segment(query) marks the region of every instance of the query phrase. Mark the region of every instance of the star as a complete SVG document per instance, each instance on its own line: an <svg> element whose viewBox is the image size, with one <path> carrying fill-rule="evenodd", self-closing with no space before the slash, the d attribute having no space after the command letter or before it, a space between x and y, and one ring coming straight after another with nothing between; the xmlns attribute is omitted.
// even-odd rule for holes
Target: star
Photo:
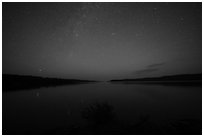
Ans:
<svg viewBox="0 0 204 137"><path fill-rule="evenodd" d="M63 42L63 39L61 38L58 39L59 42Z"/></svg>
<svg viewBox="0 0 204 137"><path fill-rule="evenodd" d="M87 17L86 14L83 14L82 17L85 18Z"/></svg>
<svg viewBox="0 0 204 137"><path fill-rule="evenodd" d="M72 51L71 53L70 51L69 56L72 57L74 53Z"/></svg>
<svg viewBox="0 0 204 137"><path fill-rule="evenodd" d="M39 93L38 91L36 94L36 95L38 98L40 94Z"/></svg>
<svg viewBox="0 0 204 137"><path fill-rule="evenodd" d="M80 35L77 33L74 35L77 37Z"/></svg>
<svg viewBox="0 0 204 137"><path fill-rule="evenodd" d="M152 9L156 11L158 9L155 7Z"/></svg>
<svg viewBox="0 0 204 137"><path fill-rule="evenodd" d="M140 34L136 33L136 37L140 36L138 35Z"/></svg>

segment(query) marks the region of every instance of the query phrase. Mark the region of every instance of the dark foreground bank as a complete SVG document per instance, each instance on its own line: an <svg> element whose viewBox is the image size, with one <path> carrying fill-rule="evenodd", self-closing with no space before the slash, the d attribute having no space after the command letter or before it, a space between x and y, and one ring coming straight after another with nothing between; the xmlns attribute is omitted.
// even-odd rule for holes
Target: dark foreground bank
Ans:
<svg viewBox="0 0 204 137"><path fill-rule="evenodd" d="M147 115L141 115L135 120L134 118L132 122L124 122L117 118L117 115L114 110L114 107L107 103L93 103L86 107L81 111L81 116L87 123L83 125L79 124L72 124L65 126L60 126L56 128L50 128L52 129L47 128L41 129L37 127L26 127L26 125L17 127L10 128L4 127L3 131L3 135L201 135L202 133L201 129L202 125L202 120L198 118L199 119L178 119L166 121L164 125L158 122L156 123L151 121L151 116Z"/></svg>
<svg viewBox="0 0 204 137"><path fill-rule="evenodd" d="M68 79L51 78L47 78L34 76L25 76L19 75L3 74L2 77L2 87L3 91L13 91L17 90L30 89L44 87L49 87L62 85L73 84L81 84L90 82L94 82L95 81L86 80Z"/></svg>

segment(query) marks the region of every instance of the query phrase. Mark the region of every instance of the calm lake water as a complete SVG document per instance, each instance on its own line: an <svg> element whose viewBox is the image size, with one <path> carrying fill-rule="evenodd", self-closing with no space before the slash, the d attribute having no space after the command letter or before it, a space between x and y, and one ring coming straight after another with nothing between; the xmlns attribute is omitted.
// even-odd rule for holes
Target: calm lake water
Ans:
<svg viewBox="0 0 204 137"><path fill-rule="evenodd" d="M117 84L107 83L97 83L73 85L62 86L19 91L9 92L3 92L3 130L4 134L12 132L22 134L25 132L30 131L34 134L41 130L54 130L54 129L72 126L86 127L89 123L87 120L82 118L81 113L85 108L91 104L98 102L99 103L106 103L113 107L113 111L117 119L118 123L126 123L130 125L138 122L143 117L148 117L149 123L155 123L156 127L160 128L161 127L168 126L170 122L186 119L201 121L202 117L202 87L178 86L168 86L156 84ZM198 131L202 129L198 126Z"/></svg>

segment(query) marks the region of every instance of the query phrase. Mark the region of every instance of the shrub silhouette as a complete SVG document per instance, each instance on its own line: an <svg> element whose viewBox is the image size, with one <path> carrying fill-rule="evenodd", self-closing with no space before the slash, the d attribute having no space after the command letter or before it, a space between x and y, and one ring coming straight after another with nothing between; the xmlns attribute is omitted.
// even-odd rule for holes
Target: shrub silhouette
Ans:
<svg viewBox="0 0 204 137"><path fill-rule="evenodd" d="M94 122L92 123L98 125L101 124L105 124L109 122L113 121L114 117L113 111L113 107L107 103L94 103L90 105L82 111L82 118L87 119L89 121Z"/></svg>

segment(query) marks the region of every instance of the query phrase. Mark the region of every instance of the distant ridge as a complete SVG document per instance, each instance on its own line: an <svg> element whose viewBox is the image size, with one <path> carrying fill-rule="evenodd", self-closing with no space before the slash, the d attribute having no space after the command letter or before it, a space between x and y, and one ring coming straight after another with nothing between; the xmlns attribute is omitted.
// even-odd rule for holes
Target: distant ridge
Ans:
<svg viewBox="0 0 204 137"><path fill-rule="evenodd" d="M124 79L114 80L110 80L111 82L124 81L175 81L173 82L180 81L202 81L202 74L181 74L179 75L164 76L158 77L145 78L129 79Z"/></svg>
<svg viewBox="0 0 204 137"><path fill-rule="evenodd" d="M56 86L60 85L73 84L80 84L90 82L97 82L95 81L87 80L69 79L50 78L48 78L35 76L21 75L6 74L2 74L2 91L23 90L21 89L30 89L44 87Z"/></svg>

